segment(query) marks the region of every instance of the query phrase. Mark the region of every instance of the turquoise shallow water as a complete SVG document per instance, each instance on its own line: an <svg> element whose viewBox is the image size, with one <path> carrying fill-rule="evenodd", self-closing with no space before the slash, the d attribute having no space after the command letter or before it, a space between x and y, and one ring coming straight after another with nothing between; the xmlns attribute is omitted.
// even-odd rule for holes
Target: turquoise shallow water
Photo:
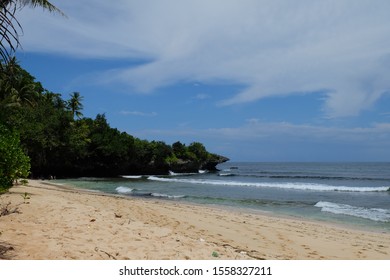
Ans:
<svg viewBox="0 0 390 280"><path fill-rule="evenodd" d="M226 163L218 166L219 172L208 173L203 171L191 174L178 174L172 173L168 176L155 176L151 175L137 176L123 176L119 178L108 178L104 179L90 178L82 178L56 181L82 188L120 195L158 199L174 200L178 201L226 206L243 209L267 211L273 213L308 218L316 220L336 222L373 230L390 231L390 163Z"/></svg>

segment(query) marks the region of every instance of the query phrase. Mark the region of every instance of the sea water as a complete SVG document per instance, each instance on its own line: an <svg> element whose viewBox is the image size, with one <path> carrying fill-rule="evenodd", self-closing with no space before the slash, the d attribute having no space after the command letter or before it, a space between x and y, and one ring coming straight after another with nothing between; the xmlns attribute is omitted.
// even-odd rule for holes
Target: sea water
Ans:
<svg viewBox="0 0 390 280"><path fill-rule="evenodd" d="M339 223L366 229L390 231L390 163L236 163L231 162L218 165L219 172L205 172L177 174L172 172L166 176L149 175L139 176L124 175L119 178L102 179L90 178L84 178L59 181L81 188L126 196L173 200L180 202L225 206L248 211L265 211L272 213L323 221Z"/></svg>

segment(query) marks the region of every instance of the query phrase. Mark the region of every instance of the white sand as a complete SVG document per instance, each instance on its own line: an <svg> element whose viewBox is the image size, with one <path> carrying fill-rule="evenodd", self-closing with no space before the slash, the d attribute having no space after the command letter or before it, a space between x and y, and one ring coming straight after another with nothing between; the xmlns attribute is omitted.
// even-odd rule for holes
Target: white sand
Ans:
<svg viewBox="0 0 390 280"><path fill-rule="evenodd" d="M217 259L390 259L390 233L380 233L360 231L329 224L250 213L242 213L237 211L157 200L148 200L118 197L65 188L60 188L30 179L29 186L15 186L6 194L0 196L0 207L4 207L8 202L12 203L9 208L17 207L20 212L0 217L0 259L189 259L215 259L213 252L218 254ZM31 197L25 205L22 196L26 191Z"/></svg>

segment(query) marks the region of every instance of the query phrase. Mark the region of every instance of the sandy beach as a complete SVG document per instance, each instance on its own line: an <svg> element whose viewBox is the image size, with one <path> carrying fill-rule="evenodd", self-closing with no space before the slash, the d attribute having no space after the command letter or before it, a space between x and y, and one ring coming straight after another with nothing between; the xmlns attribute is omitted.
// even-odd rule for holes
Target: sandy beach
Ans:
<svg viewBox="0 0 390 280"><path fill-rule="evenodd" d="M28 186L15 186L6 194L0 196L0 207L17 212L0 217L0 259L75 259L79 260L122 259L144 260L157 259L194 259L198 260L217 259L293 259L297 260L314 259L347 260L369 259L390 259L390 233L362 231L336 225L289 218L278 217L265 214L244 212L235 210L178 203L173 201L136 199L55 186L45 181L30 180ZM22 198L27 192L29 199Z"/></svg>

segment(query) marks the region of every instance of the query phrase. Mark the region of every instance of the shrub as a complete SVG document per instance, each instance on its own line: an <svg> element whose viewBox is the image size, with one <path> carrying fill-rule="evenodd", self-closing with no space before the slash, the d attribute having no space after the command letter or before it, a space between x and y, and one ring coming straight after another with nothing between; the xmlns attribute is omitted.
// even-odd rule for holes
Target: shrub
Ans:
<svg viewBox="0 0 390 280"><path fill-rule="evenodd" d="M0 192L3 192L7 190L12 186L14 181L20 178L24 178L28 176L30 168L30 161L29 157L25 155L21 147L20 142L19 136L15 133L0 125Z"/></svg>

